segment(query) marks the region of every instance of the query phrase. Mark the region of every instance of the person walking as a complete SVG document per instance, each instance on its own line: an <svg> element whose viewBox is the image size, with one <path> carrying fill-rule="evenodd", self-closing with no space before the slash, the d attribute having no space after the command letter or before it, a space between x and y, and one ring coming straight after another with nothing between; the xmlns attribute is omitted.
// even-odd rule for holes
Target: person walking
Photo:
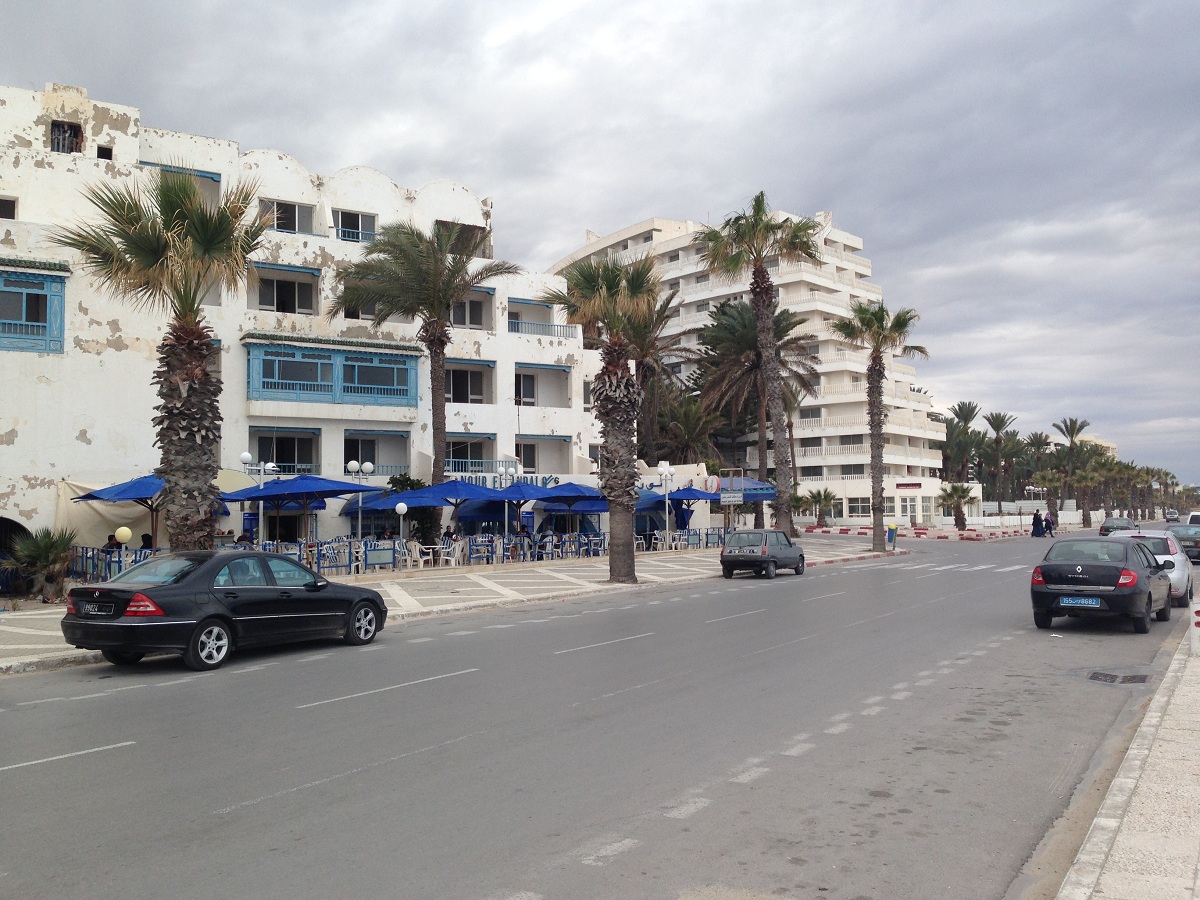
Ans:
<svg viewBox="0 0 1200 900"><path fill-rule="evenodd" d="M1043 519L1043 525L1046 535L1052 538L1055 536L1054 533L1055 522L1048 510Z"/></svg>
<svg viewBox="0 0 1200 900"><path fill-rule="evenodd" d="M1032 523L1032 537L1045 537L1043 517L1041 515L1040 510L1034 512Z"/></svg>

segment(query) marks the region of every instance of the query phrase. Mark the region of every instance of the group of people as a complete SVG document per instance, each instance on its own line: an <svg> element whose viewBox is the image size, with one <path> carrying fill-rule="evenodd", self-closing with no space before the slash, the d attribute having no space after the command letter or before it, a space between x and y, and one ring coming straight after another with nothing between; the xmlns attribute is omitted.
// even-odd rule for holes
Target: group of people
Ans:
<svg viewBox="0 0 1200 900"><path fill-rule="evenodd" d="M1043 537L1045 536L1054 537L1055 522L1048 510L1044 517L1038 509L1033 515L1032 524L1032 536L1037 537Z"/></svg>

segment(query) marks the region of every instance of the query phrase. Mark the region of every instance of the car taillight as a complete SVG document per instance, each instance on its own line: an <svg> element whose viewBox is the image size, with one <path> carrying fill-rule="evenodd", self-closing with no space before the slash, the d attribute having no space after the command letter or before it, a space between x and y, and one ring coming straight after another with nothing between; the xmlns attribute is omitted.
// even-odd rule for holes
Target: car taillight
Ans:
<svg viewBox="0 0 1200 900"><path fill-rule="evenodd" d="M1173 555L1177 554L1179 552L1177 547L1173 539L1168 538L1167 545L1168 543L1168 549L1170 554Z"/></svg>
<svg viewBox="0 0 1200 900"><path fill-rule="evenodd" d="M1034 568L1031 578L1031 583L1037 585L1045 585L1045 580L1040 568L1039 566Z"/></svg>
<svg viewBox="0 0 1200 900"><path fill-rule="evenodd" d="M134 617L161 616L166 615L157 604L148 597L141 593L135 593L131 599L125 611L124 615Z"/></svg>
<svg viewBox="0 0 1200 900"><path fill-rule="evenodd" d="M66 600L66 614L75 614L75 608L72 599L68 596Z"/></svg>
<svg viewBox="0 0 1200 900"><path fill-rule="evenodd" d="M1119 576L1118 585L1120 587L1127 587L1137 585L1138 577L1136 573L1128 569L1123 569Z"/></svg>
<svg viewBox="0 0 1200 900"><path fill-rule="evenodd" d="M762 545L760 552L760 555L765 557L768 553L768 549L767 549L766 545Z"/></svg>

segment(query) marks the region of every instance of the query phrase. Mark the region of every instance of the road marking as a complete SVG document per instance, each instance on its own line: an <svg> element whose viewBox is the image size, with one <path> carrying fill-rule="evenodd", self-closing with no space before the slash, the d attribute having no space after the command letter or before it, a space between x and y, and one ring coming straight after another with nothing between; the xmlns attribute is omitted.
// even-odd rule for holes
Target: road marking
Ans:
<svg viewBox="0 0 1200 900"><path fill-rule="evenodd" d="M584 649L589 649L613 644L653 635L654 633L650 632L605 642L562 650L554 651L554 655L562 654Z"/></svg>
<svg viewBox="0 0 1200 900"><path fill-rule="evenodd" d="M540 619L533 619L521 620L520 624L524 624L543 623L550 621L550 619L546 618Z"/></svg>
<svg viewBox="0 0 1200 900"><path fill-rule="evenodd" d="M648 601L647 605L658 605L663 601L659 600L651 600L653 601Z"/></svg>
<svg viewBox="0 0 1200 900"><path fill-rule="evenodd" d="M685 819L708 806L712 800L701 797L696 797L665 813L666 817L677 819Z"/></svg>
<svg viewBox="0 0 1200 900"><path fill-rule="evenodd" d="M900 682L892 685L892 690L903 690L909 686L909 682Z"/></svg>
<svg viewBox="0 0 1200 900"><path fill-rule="evenodd" d="M724 617L705 621L704 624L709 624L733 619L744 616L760 613L766 611L765 608Z"/></svg>
<svg viewBox="0 0 1200 900"><path fill-rule="evenodd" d="M861 711L860 715L868 715L873 716L884 710L884 706L875 705L868 707Z"/></svg>
<svg viewBox="0 0 1200 900"><path fill-rule="evenodd" d="M486 628L495 629L502 629L507 628L516 627L516 623L507 623L505 624L497 624L485 626Z"/></svg>
<svg viewBox="0 0 1200 900"><path fill-rule="evenodd" d="M904 700L912 696L912 691L899 691L891 695L891 699L899 701Z"/></svg>
<svg viewBox="0 0 1200 900"><path fill-rule="evenodd" d="M935 683L937 679L931 678L926 678L916 681L914 685L919 686L923 687L931 685Z"/></svg>
<svg viewBox="0 0 1200 900"><path fill-rule="evenodd" d="M981 657L987 655L988 650L979 650L977 651L973 651L972 655L977 657Z"/></svg>
<svg viewBox="0 0 1200 900"><path fill-rule="evenodd" d="M626 839L603 847L591 855L580 859L583 864L595 866L603 866L614 857L638 845L639 841L632 839Z"/></svg>
<svg viewBox="0 0 1200 900"><path fill-rule="evenodd" d="M332 653L325 653L323 654L317 654L299 658L295 662L303 662L314 661L330 657ZM432 640L428 638L423 639L417 639L420 640ZM211 674L209 673L201 673L204 675ZM191 676L194 677L201 677L199 676Z"/></svg>
<svg viewBox="0 0 1200 900"><path fill-rule="evenodd" d="M508 588L496 581L477 574L466 574L467 578L480 586L496 592L506 598L519 599L524 599L525 595L521 592Z"/></svg>
<svg viewBox="0 0 1200 900"><path fill-rule="evenodd" d="M826 598L844 595L846 592L843 591L809 598L804 598L804 602L807 602L811 600L826 599Z"/></svg>
<svg viewBox="0 0 1200 900"><path fill-rule="evenodd" d="M770 772L770 768L758 767L752 767L729 779L730 783L747 784Z"/></svg>
<svg viewBox="0 0 1200 900"><path fill-rule="evenodd" d="M799 757L809 750L813 748L815 744L802 741L783 751L782 754L793 757Z"/></svg>
<svg viewBox="0 0 1200 900"><path fill-rule="evenodd" d="M465 636L477 633L476 631L472 630L461 630L463 631L458 631L446 633L446 636Z"/></svg>
<svg viewBox="0 0 1200 900"><path fill-rule="evenodd" d="M423 605L396 582L382 582L379 590L402 611L418 611L423 609Z"/></svg>
<svg viewBox="0 0 1200 900"><path fill-rule="evenodd" d="M410 639L406 642L411 643L416 643L429 642L435 639L428 637L422 637L420 638Z"/></svg>
<svg viewBox="0 0 1200 900"><path fill-rule="evenodd" d="M212 672L203 672L170 681L158 683L156 686L170 686L190 682L199 678L207 677L213 674ZM315 657L309 657L309 659L317 659L324 658L332 654L323 654ZM305 659L300 659L299 661L305 661Z"/></svg>
<svg viewBox="0 0 1200 900"><path fill-rule="evenodd" d="M866 699L862 702L867 705L876 704L882 701L885 698L881 695L877 695Z"/></svg>
<svg viewBox="0 0 1200 900"><path fill-rule="evenodd" d="M995 573L1003 573L1028 568L1028 564L1023 564L1021 565L1016 565L997 569Z"/></svg>
<svg viewBox="0 0 1200 900"><path fill-rule="evenodd" d="M268 662L255 665L236 668L231 668L231 673L234 674L257 671L272 666L280 664L276 661L274 662Z"/></svg>
<svg viewBox="0 0 1200 900"><path fill-rule="evenodd" d="M849 730L851 727L850 723L843 722L824 730L824 733L834 735L841 734Z"/></svg>
<svg viewBox="0 0 1200 900"><path fill-rule="evenodd" d="M943 675L950 674L954 671L952 669L943 667L937 670L937 674Z"/></svg>
<svg viewBox="0 0 1200 900"><path fill-rule="evenodd" d="M71 758L98 752L135 745L136 741L127 741L120 743L93 748L36 760L2 766L0 766L0 772L35 765Z"/></svg>
<svg viewBox="0 0 1200 900"><path fill-rule="evenodd" d="M984 564L964 569L964 571L979 571L994 568L996 564Z"/></svg>
<svg viewBox="0 0 1200 900"><path fill-rule="evenodd" d="M52 697L31 701L22 701L15 704L18 706L36 705L44 703L63 701L68 698L60 697Z"/></svg>
<svg viewBox="0 0 1200 900"><path fill-rule="evenodd" d="M480 671L475 668L454 672L430 677L399 684L315 702L296 706L295 709L304 709L344 700L353 699L415 685Z"/></svg>
<svg viewBox="0 0 1200 900"><path fill-rule="evenodd" d="M599 700L612 698L629 691L638 690L660 683L661 679L656 680L627 688L604 694L586 701L580 701L572 704L572 707L579 706L584 702L594 702Z"/></svg>
<svg viewBox="0 0 1200 900"><path fill-rule="evenodd" d="M951 564L939 567L935 567L934 571L943 571L962 567L965 565L960 563L958 564Z"/></svg>
<svg viewBox="0 0 1200 900"><path fill-rule="evenodd" d="M852 717L853 714L848 712L843 712L830 717L829 721L834 722L839 722L844 721Z"/></svg>

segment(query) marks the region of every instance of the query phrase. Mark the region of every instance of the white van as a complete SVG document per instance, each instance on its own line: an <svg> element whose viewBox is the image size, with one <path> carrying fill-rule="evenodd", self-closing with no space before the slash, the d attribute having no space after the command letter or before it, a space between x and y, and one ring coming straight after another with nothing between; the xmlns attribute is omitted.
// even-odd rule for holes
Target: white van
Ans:
<svg viewBox="0 0 1200 900"><path fill-rule="evenodd" d="M1200 525L1200 510L1196 510L1191 512L1188 517L1188 521L1187 524L1192 525Z"/></svg>

